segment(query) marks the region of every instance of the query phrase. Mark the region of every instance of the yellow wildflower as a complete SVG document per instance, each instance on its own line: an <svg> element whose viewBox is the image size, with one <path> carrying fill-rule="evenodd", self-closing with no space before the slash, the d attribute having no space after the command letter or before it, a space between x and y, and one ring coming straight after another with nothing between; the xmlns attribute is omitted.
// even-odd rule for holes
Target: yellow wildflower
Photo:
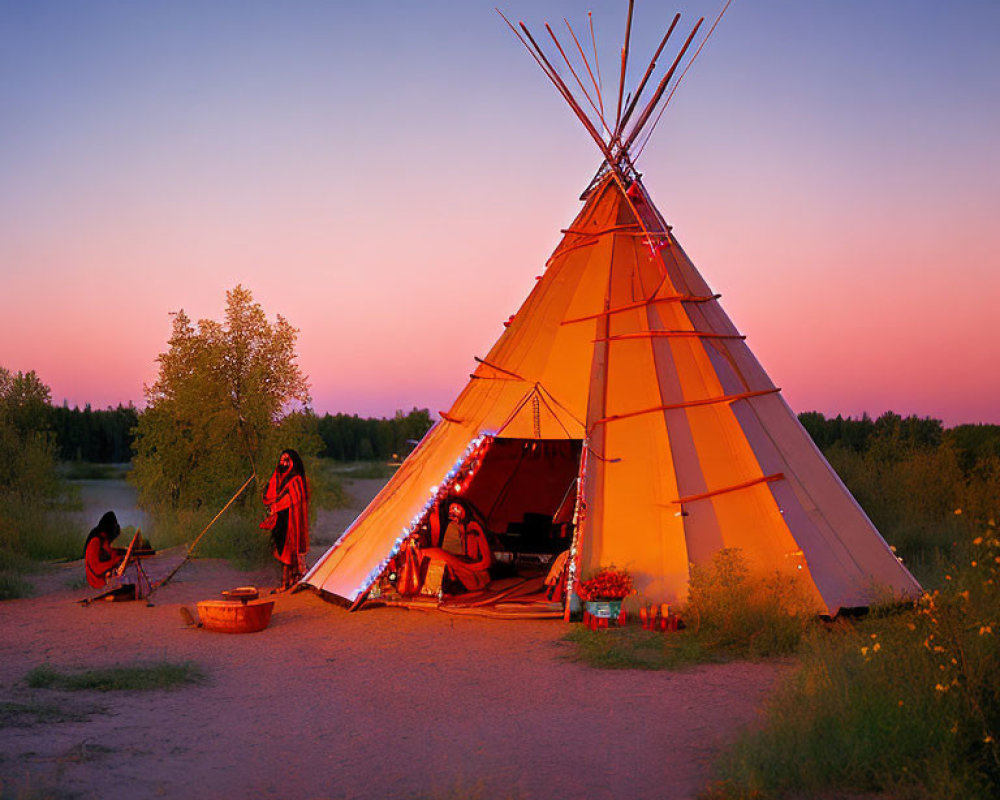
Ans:
<svg viewBox="0 0 1000 800"><path fill-rule="evenodd" d="M962 509L958 508L959 509L955 509L954 514L957 515L961 515L962 513Z"/></svg>
<svg viewBox="0 0 1000 800"><path fill-rule="evenodd" d="M867 656L869 648L866 646L861 648L861 653L863 656Z"/></svg>
<svg viewBox="0 0 1000 800"><path fill-rule="evenodd" d="M872 649L873 653L879 651L881 647L879 643L875 643Z"/></svg>
<svg viewBox="0 0 1000 800"><path fill-rule="evenodd" d="M978 546L979 545L983 542L983 537L977 537L973 540L973 544Z"/></svg>
<svg viewBox="0 0 1000 800"><path fill-rule="evenodd" d="M977 561L973 560L971 563L971 565L973 568L977 567Z"/></svg>
<svg viewBox="0 0 1000 800"><path fill-rule="evenodd" d="M988 735L984 737L983 742L988 744L992 742L993 742L993 737L989 735Z"/></svg>
<svg viewBox="0 0 1000 800"><path fill-rule="evenodd" d="M949 688L948 686L939 683L935 685L935 690L941 692L947 692Z"/></svg>
<svg viewBox="0 0 1000 800"><path fill-rule="evenodd" d="M980 627L979 632L979 636L990 634L992 634L992 625L985 625Z"/></svg>

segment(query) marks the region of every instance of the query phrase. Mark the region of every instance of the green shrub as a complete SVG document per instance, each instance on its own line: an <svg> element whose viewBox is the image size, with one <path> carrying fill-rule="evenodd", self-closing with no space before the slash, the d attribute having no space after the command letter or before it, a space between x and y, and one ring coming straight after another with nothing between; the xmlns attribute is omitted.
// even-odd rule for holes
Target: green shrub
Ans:
<svg viewBox="0 0 1000 800"><path fill-rule="evenodd" d="M565 638L576 645L573 657L597 668L612 669L675 669L694 664L789 655L795 652L806 630L815 619L796 577L778 573L754 574L738 549L725 549L717 553L710 564L692 568L688 602L680 614L686 625L686 629L668 634L646 631L634 626L593 631L578 627Z"/></svg>
<svg viewBox="0 0 1000 800"><path fill-rule="evenodd" d="M757 658L791 654L795 651L808 624L815 615L796 575L776 572L753 573L739 549L729 548L717 552L709 565L692 566L689 587L689 599L681 614L692 633L698 637L706 650L727 654L734 658Z"/></svg>
<svg viewBox="0 0 1000 800"><path fill-rule="evenodd" d="M908 798L962 797L972 800L996 797L1000 791L1000 750L996 741L1000 731L1000 591L1000 545L993 527L972 542L970 555L946 573L943 589L926 594L914 608L898 613L875 612L859 624L840 623L809 634L801 651L802 665L794 680L771 700L763 728L747 733L720 765L721 779L709 796L722 798L777 797L786 791L815 792L830 786L853 791L881 791Z"/></svg>
<svg viewBox="0 0 1000 800"><path fill-rule="evenodd" d="M318 509L335 509L348 507L353 500L343 486L343 479L355 476L342 473L335 464L327 459L315 459L310 463L308 474L311 496L311 508Z"/></svg>
<svg viewBox="0 0 1000 800"><path fill-rule="evenodd" d="M81 558L83 537L77 523L61 511L48 508L40 504L14 502L8 497L0 497L0 549L19 554L25 558L18 562L22 571L30 571L29 561L71 560Z"/></svg>
<svg viewBox="0 0 1000 800"><path fill-rule="evenodd" d="M19 574L12 571L0 570L0 601L15 599L31 596L34 592L34 587Z"/></svg>

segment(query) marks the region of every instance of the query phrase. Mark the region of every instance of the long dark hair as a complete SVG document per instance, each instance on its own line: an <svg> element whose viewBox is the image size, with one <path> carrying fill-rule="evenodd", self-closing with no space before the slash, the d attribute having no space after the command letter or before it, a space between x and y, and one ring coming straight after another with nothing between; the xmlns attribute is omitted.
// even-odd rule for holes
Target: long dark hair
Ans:
<svg viewBox="0 0 1000 800"><path fill-rule="evenodd" d="M102 533L107 535L107 541L112 542L117 538L121 531L116 515L113 511L107 511L100 519L97 525L90 532L85 540L84 551L91 540L95 537L99 537Z"/></svg>
<svg viewBox="0 0 1000 800"><path fill-rule="evenodd" d="M282 476L279 488L283 488L296 474L302 477L306 498L308 499L309 491L305 468L301 458L295 449L288 448L282 451L282 455L288 455L292 463L291 468Z"/></svg>

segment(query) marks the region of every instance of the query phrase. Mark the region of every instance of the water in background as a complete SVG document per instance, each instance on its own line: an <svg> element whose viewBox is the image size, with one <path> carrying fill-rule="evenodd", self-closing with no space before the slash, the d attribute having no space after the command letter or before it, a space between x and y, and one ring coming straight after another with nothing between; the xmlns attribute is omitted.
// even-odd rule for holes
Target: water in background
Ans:
<svg viewBox="0 0 1000 800"><path fill-rule="evenodd" d="M84 537L97 524L101 516L109 510L114 511L121 527L134 526L145 529L148 524L148 516L136 507L137 499L137 490L123 479L109 479L105 480L72 480L71 484L78 487L84 510L71 512L70 516L80 529Z"/></svg>

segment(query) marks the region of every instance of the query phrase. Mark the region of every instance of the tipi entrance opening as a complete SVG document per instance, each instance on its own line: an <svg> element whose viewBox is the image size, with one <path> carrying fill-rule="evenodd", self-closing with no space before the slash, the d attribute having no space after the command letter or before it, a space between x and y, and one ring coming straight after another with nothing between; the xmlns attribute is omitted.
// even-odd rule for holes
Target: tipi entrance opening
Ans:
<svg viewBox="0 0 1000 800"><path fill-rule="evenodd" d="M577 440L497 439L493 441L469 486L463 490L461 498L480 519L494 547L494 568L497 578L514 573L525 575L540 571L545 572L555 557L570 546L582 441Z"/></svg>
<svg viewBox="0 0 1000 800"><path fill-rule="evenodd" d="M397 568L388 573L397 580L379 599L414 607L426 604L458 612L532 616L561 614L562 602L559 584L545 585L545 579L572 542L582 441L567 439L525 439L493 437L472 474L452 485L442 500L431 507L418 527L419 548L401 552Z"/></svg>

